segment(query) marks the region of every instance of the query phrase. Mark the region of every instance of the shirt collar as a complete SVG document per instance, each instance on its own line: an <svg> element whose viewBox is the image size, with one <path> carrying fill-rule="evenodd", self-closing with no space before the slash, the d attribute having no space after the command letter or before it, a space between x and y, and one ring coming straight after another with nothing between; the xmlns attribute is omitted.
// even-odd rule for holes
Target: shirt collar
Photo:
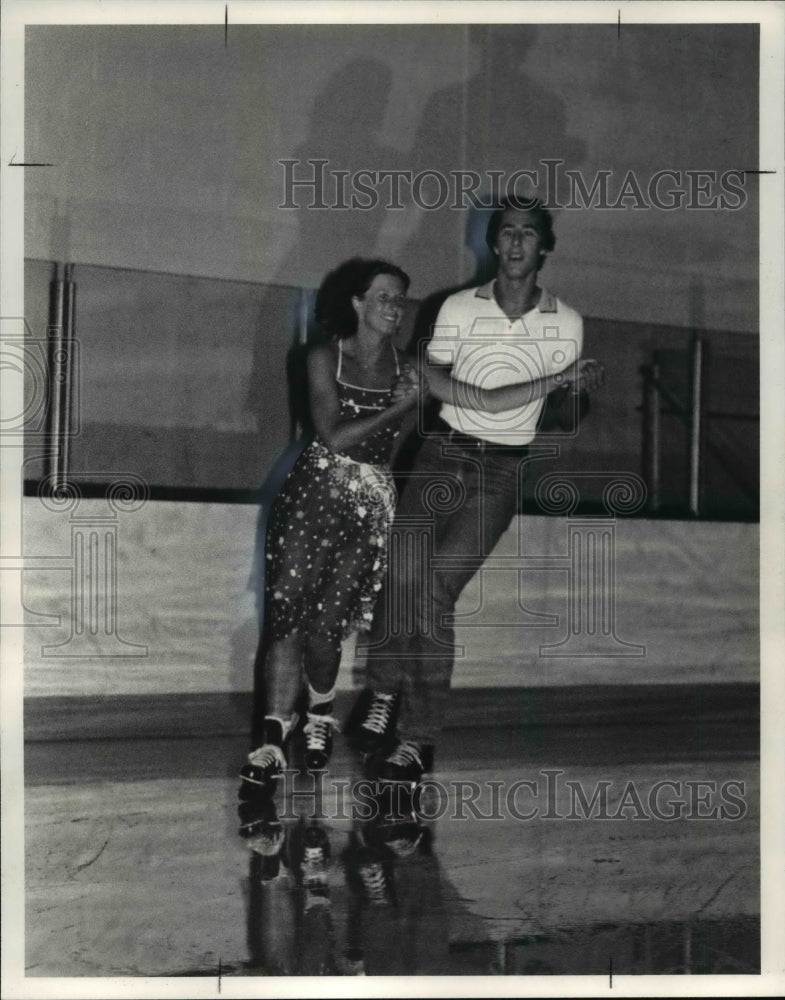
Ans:
<svg viewBox="0 0 785 1000"><path fill-rule="evenodd" d="M556 297L542 286L539 302L537 306L538 311L542 313L551 312L557 312L557 302ZM488 300L493 300L493 289L495 278L484 285L478 287L475 291L475 297Z"/></svg>

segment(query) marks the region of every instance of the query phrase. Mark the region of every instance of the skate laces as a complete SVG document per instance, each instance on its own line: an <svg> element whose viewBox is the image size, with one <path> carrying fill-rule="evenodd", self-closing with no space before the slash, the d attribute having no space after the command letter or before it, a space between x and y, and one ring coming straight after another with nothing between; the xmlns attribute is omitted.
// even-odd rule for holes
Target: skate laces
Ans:
<svg viewBox="0 0 785 1000"><path fill-rule="evenodd" d="M375 905L383 905L389 903L389 888L383 867L378 861L360 866L359 871L369 902Z"/></svg>
<svg viewBox="0 0 785 1000"><path fill-rule="evenodd" d="M304 847L304 853L302 865L307 879L313 880L315 878L324 876L324 870L326 866L325 850L321 845Z"/></svg>
<svg viewBox="0 0 785 1000"><path fill-rule="evenodd" d="M327 715L322 715L309 712L307 715L308 721L303 728L309 750L325 750L328 739L333 731L340 732L340 725L334 717Z"/></svg>
<svg viewBox="0 0 785 1000"><path fill-rule="evenodd" d="M320 845L315 846L306 846L304 850L304 866L308 866L312 867L316 865L325 865L324 848Z"/></svg>
<svg viewBox="0 0 785 1000"><path fill-rule="evenodd" d="M248 754L248 763L257 767L264 769L276 766L282 769L286 769L286 760L282 748L274 744L265 744Z"/></svg>
<svg viewBox="0 0 785 1000"><path fill-rule="evenodd" d="M406 767L413 765L421 769L424 768L420 754L420 747L416 744L406 741L402 741L390 754L386 759L386 763L402 767Z"/></svg>
<svg viewBox="0 0 785 1000"><path fill-rule="evenodd" d="M316 827L312 827L304 832L301 844L302 852L298 866L299 870L299 883L307 890L309 902L305 903L307 908L324 897L321 901L327 902L328 890L329 846L325 831Z"/></svg>
<svg viewBox="0 0 785 1000"><path fill-rule="evenodd" d="M309 889L316 889L327 888L327 863L323 846L305 846L302 862L302 884Z"/></svg>
<svg viewBox="0 0 785 1000"><path fill-rule="evenodd" d="M370 730L378 734L383 734L386 730L392 712L395 695L374 694L367 713L367 717L363 723L363 728Z"/></svg>

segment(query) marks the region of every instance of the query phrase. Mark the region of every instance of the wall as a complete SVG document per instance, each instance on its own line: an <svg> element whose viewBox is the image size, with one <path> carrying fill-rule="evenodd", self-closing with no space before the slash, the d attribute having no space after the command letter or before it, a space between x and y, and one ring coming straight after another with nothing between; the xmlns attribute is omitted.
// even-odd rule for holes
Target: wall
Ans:
<svg viewBox="0 0 785 1000"><path fill-rule="evenodd" d="M748 170L757 168L758 30L756 25L627 25L618 37L614 25L233 26L226 47L222 31L213 26L27 27L25 156L55 167L26 173L26 256L313 288L327 269L352 253L389 255L411 271L416 298L473 278L478 238L466 211L423 211L405 193L401 210L337 211L282 210L283 172L278 160L326 158L331 170L495 170L535 169L544 157L564 159L563 169L581 170L588 184L602 170L610 171L610 201L615 203L627 172L633 170L644 190L657 170L676 170L684 187L687 170ZM562 210L557 220L559 244L544 273L548 284L585 314L614 319L747 331L757 330L757 193L755 177L747 176L743 209L643 210L629 198L620 209ZM434 202L434 188L424 185L422 197ZM558 202L569 204L569 192L555 192Z"/></svg>
<svg viewBox="0 0 785 1000"><path fill-rule="evenodd" d="M133 504L94 499L59 507L30 496L24 503L24 556L31 557L24 575L26 696L135 695L251 691L257 631L253 581L255 536L259 510L256 506L152 502ZM569 518L523 517L515 520L481 573L465 590L458 607L458 642L464 650L456 665L455 685L465 687L663 684L758 682L758 525L618 519L614 527L615 629L611 641L586 633L570 648L544 650L567 637ZM79 589L75 583L90 558L79 564L72 536L104 531L105 540L95 542L94 566L103 567L105 554L116 545L114 590L101 586L101 571ZM352 687L354 656L349 643L338 687ZM112 628L106 627L112 608L117 616ZM532 569L530 557L546 563Z"/></svg>

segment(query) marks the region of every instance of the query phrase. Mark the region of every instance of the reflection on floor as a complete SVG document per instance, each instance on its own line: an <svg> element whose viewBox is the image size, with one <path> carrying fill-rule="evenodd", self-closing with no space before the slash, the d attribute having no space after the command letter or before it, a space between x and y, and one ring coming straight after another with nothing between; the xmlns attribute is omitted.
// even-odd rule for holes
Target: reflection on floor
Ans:
<svg viewBox="0 0 785 1000"><path fill-rule="evenodd" d="M662 724L638 728L554 726L535 729L462 729L446 733L436 769L417 797L378 797L351 752L339 744L329 774L288 774L272 802L239 801L236 770L246 748L240 739L32 743L26 748L27 970L28 976L181 976L754 973L760 970L757 733L745 725L704 731L697 745L693 729Z"/></svg>

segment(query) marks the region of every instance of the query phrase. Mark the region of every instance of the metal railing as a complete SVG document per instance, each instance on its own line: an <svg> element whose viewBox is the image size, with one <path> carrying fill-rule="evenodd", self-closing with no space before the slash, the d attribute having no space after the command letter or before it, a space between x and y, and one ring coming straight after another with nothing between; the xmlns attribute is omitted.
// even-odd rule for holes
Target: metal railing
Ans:
<svg viewBox="0 0 785 1000"><path fill-rule="evenodd" d="M633 443L637 432L624 445L623 468L643 469L649 500L641 515L745 519L757 517L758 489L757 447L748 430L757 418L757 405L739 377L740 396L736 391L735 370L725 369L725 378L739 404L725 402L720 408L711 403L717 396L716 366L738 357L751 364L743 370L752 391L754 356L733 341L734 334L716 334L695 328L691 331L668 330L654 342L662 345L640 369L643 376L642 435L643 454ZM76 471L85 465L80 440L82 391L79 381L79 345L75 330L77 287L72 263L51 263L48 309L41 301L41 321L46 317L47 399L43 463L24 488L34 490L42 478L53 491L62 490L73 476L83 481L87 496L95 487L88 474ZM242 483L229 489L171 480L150 488L157 499L209 499L228 502L257 502L258 487ZM290 347L302 351L308 337L315 290L292 289ZM711 489L720 475L732 498L732 510L724 510ZM302 435L302 416L290 400L289 441ZM600 449L594 457L599 468L604 457ZM82 286L90 291L90 277L85 275ZM678 489L671 489L675 474L679 479ZM639 352L634 366L646 357Z"/></svg>
<svg viewBox="0 0 785 1000"><path fill-rule="evenodd" d="M68 263L61 265L56 263L50 288L49 319L47 331L49 386L49 404L47 418L46 475L53 491L57 491L65 485L68 475L72 426L73 346L74 342L76 299L76 285L73 279L73 265Z"/></svg>
<svg viewBox="0 0 785 1000"><path fill-rule="evenodd" d="M695 332L683 359L688 371L687 399L680 398L664 378L658 352L654 352L653 359L641 368L643 379L643 440L644 472L648 493L648 509L651 514L661 512L663 502L663 416L672 415L678 419L686 431L687 477L686 509L691 517L702 517L705 512L705 473L708 457L715 460L750 505L757 504L759 495L755 484L751 484L747 458L737 444L722 428L721 422L734 421L758 422L758 416L707 409L707 377L709 370L709 346L705 337Z"/></svg>

